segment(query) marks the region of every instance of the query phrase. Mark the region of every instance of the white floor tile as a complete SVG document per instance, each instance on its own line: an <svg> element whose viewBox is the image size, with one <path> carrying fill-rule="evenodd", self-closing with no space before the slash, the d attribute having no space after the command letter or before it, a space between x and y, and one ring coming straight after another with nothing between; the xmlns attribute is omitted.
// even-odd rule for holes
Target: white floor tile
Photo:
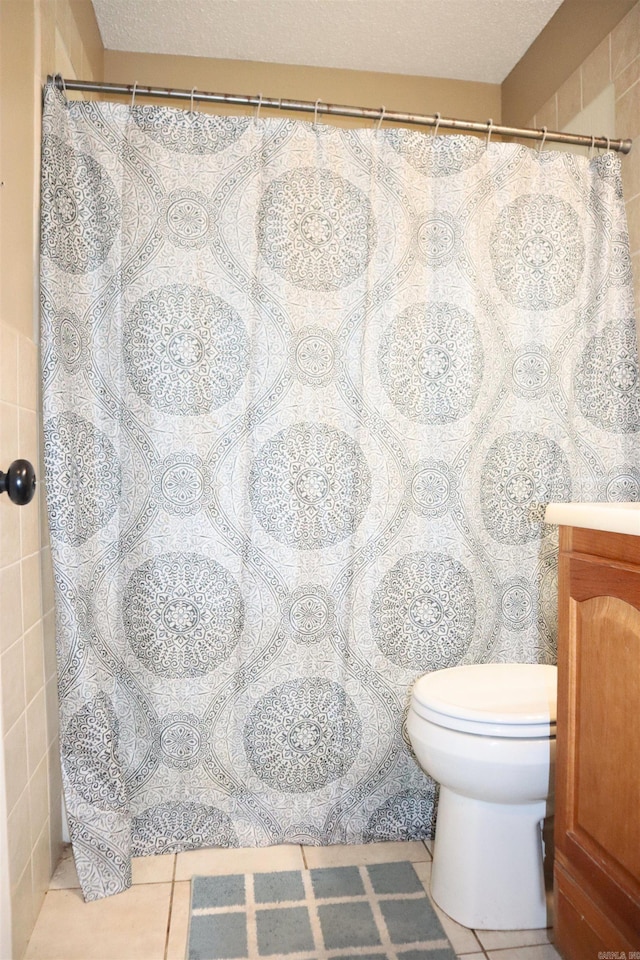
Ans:
<svg viewBox="0 0 640 960"><path fill-rule="evenodd" d="M221 875L252 872L303 869L304 865L300 845L282 845L278 846L257 848L220 848L191 851L177 854L175 880L179 881L188 880L197 875Z"/></svg>
<svg viewBox="0 0 640 960"><path fill-rule="evenodd" d="M431 862L426 863L415 863L414 867L422 882L445 932L454 950L460 955L477 953L480 949L480 944L473 931L459 924L441 910L431 897L430 892Z"/></svg>
<svg viewBox="0 0 640 960"><path fill-rule="evenodd" d="M552 929L543 929L504 931L476 930L476 936L485 950L538 945L545 945L552 942Z"/></svg>
<svg viewBox="0 0 640 960"><path fill-rule="evenodd" d="M48 891L26 953L25 960L163 960L171 894L171 883L136 885L120 894L89 903L84 902L78 890L68 889Z"/></svg>
<svg viewBox="0 0 640 960"><path fill-rule="evenodd" d="M133 884L166 882L172 882L173 878L176 856L175 854L168 854L145 857L132 858L132 880Z"/></svg>
<svg viewBox="0 0 640 960"><path fill-rule="evenodd" d="M174 884L166 960L184 960L186 953L189 925L191 890L191 884L188 880Z"/></svg>
<svg viewBox="0 0 640 960"><path fill-rule="evenodd" d="M511 949L492 951L487 954L490 960L562 960L559 954L551 944L544 945L515 947Z"/></svg>
<svg viewBox="0 0 640 960"><path fill-rule="evenodd" d="M371 863L388 862L407 860L414 862L429 861L430 856L422 841L409 841L405 842L392 842L351 845L337 845L322 847L304 846L304 856L309 869L328 866L355 865L363 865Z"/></svg>
<svg viewBox="0 0 640 960"><path fill-rule="evenodd" d="M51 890L78 888L80 886L75 866L71 845L67 844L64 848L62 856L58 864L50 881L49 888Z"/></svg>

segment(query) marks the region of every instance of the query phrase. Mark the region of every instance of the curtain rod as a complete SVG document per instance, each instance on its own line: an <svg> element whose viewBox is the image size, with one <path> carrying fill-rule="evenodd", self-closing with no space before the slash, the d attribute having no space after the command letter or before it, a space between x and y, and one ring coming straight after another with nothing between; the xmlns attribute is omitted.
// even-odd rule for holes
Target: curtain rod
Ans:
<svg viewBox="0 0 640 960"><path fill-rule="evenodd" d="M50 77L63 92L70 90L78 91L205 102L233 105L244 105L309 113L352 117L365 119L426 126L536 140L570 144L616 151L626 155L630 152L632 143L631 139L622 140L552 131L546 129L518 128L494 124L492 120L481 122L410 113L374 108L267 97L260 95L243 95L206 92L146 86L65 79L59 76Z"/></svg>

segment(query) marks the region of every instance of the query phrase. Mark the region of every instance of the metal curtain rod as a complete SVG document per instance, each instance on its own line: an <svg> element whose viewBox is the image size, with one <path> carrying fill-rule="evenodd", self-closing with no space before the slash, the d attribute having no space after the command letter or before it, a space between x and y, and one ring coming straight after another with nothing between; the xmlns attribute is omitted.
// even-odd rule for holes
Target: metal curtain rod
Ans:
<svg viewBox="0 0 640 960"><path fill-rule="evenodd" d="M308 113L333 115L417 125L507 136L517 138L563 143L616 151L627 155L631 149L632 143L631 139L618 140L607 138L550 131L546 129L518 128L494 124L492 120L481 122L409 113L373 108L266 97L259 95L243 95L154 87L135 84L121 84L67 79L57 76L53 79L60 90L68 90L147 97L251 106L304 112Z"/></svg>

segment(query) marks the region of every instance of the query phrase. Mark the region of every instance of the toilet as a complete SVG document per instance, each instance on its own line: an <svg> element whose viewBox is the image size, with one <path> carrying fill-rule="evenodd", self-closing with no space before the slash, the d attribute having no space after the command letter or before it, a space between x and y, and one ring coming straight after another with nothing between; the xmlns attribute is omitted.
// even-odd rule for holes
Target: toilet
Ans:
<svg viewBox="0 0 640 960"><path fill-rule="evenodd" d="M542 821L553 813L553 781L555 754L557 667L546 665L496 663L458 666L421 676L413 687L406 729L415 755L422 769L440 785L431 881L432 898L452 919L469 928L501 930L542 928L549 925L543 871Z"/></svg>

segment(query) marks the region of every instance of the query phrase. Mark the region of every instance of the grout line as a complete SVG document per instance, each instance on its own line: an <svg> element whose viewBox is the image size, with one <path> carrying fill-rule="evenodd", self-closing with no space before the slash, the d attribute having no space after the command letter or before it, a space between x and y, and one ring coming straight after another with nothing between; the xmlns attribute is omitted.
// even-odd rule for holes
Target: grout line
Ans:
<svg viewBox="0 0 640 960"><path fill-rule="evenodd" d="M640 81L640 77L639 77L619 94L616 94L615 98L615 102L618 103L620 99L627 95Z"/></svg>
<svg viewBox="0 0 640 960"><path fill-rule="evenodd" d="M245 902L243 906L243 911L245 916L245 920L247 939L247 953L249 958L258 958L257 919L254 882L253 873L246 873L244 876L245 892Z"/></svg>
<svg viewBox="0 0 640 960"><path fill-rule="evenodd" d="M173 910L173 902L175 890L174 884L172 882L168 914L166 926L165 942L163 960L167 960L172 916Z"/></svg>
<svg viewBox="0 0 640 960"><path fill-rule="evenodd" d="M175 880L177 865L177 854L174 854L174 859L171 882L171 892L168 916L165 943L164 956L163 960L167 960L168 956L169 942L170 938L171 924L173 913L174 900L176 888L175 884Z"/></svg>

